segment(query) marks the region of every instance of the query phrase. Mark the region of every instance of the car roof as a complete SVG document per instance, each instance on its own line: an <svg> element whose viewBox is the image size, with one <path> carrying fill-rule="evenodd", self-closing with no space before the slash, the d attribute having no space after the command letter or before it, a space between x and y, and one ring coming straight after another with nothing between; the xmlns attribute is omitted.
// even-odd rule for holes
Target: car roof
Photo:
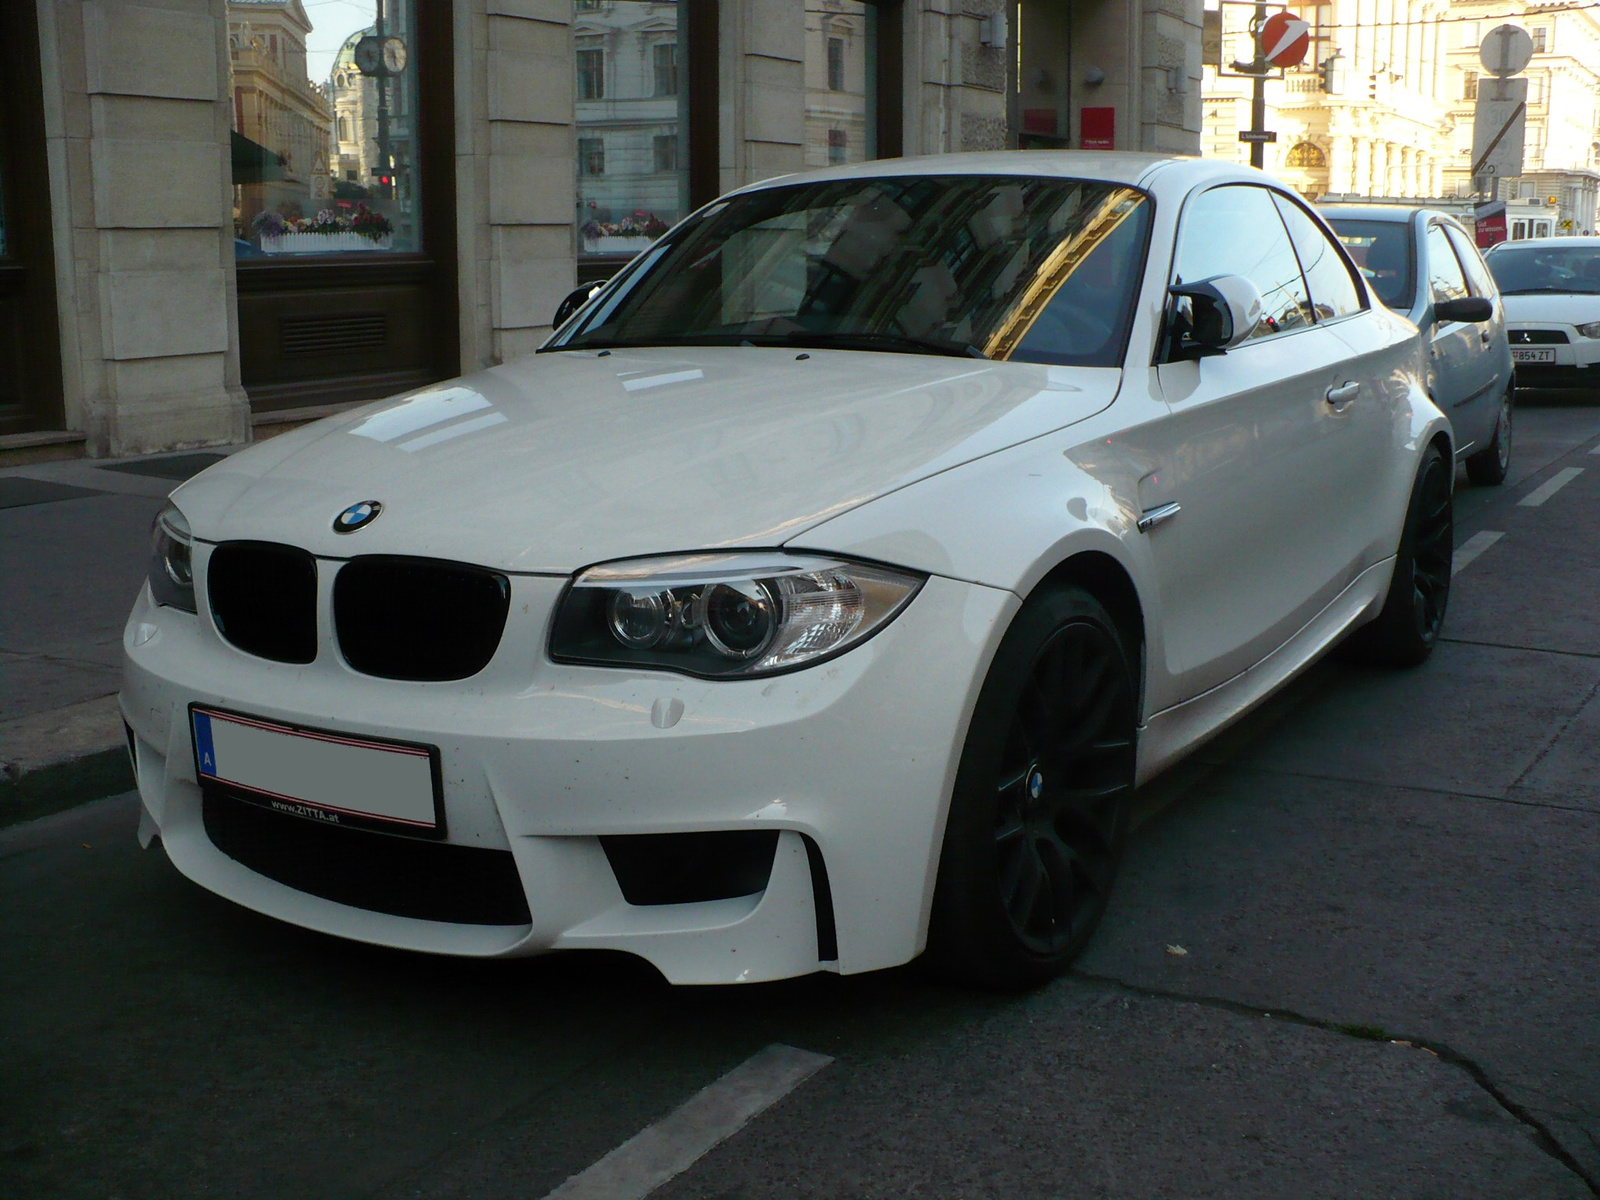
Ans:
<svg viewBox="0 0 1600 1200"><path fill-rule="evenodd" d="M1600 248L1600 236L1569 236L1565 237L1553 237L1531 238L1500 242L1493 248L1498 250L1502 247L1513 248L1548 248L1553 247Z"/></svg>
<svg viewBox="0 0 1600 1200"><path fill-rule="evenodd" d="M1448 219L1459 224L1461 219L1454 214L1441 210L1419 206L1415 207L1399 205L1367 205L1336 203L1318 203L1316 208L1329 221L1339 218L1400 224L1410 222L1419 217Z"/></svg>
<svg viewBox="0 0 1600 1200"><path fill-rule="evenodd" d="M873 160L863 163L780 175L738 189L739 193L787 183L894 177L911 175L1051 177L1098 180L1143 188L1157 173L1181 185L1231 181L1273 184L1285 191L1288 186L1265 172L1219 160L1129 152L1068 150L1043 151L995 151L930 155L906 158Z"/></svg>

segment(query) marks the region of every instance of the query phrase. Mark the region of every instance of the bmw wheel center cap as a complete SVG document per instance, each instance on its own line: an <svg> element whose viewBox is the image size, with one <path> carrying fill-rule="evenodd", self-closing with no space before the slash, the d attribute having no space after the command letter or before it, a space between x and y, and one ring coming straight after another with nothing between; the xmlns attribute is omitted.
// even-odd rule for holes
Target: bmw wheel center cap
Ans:
<svg viewBox="0 0 1600 1200"><path fill-rule="evenodd" d="M368 500L353 504L341 512L333 521L333 528L336 533L346 534L355 532L367 526L379 516L382 510L381 502L374 500Z"/></svg>

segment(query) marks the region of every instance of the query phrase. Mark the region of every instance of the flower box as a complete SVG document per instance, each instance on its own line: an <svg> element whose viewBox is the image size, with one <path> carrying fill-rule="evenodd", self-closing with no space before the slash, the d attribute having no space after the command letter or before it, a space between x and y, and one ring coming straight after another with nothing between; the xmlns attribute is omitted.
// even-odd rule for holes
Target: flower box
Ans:
<svg viewBox="0 0 1600 1200"><path fill-rule="evenodd" d="M653 243L654 239L647 235L604 235L594 238L583 238L585 252L590 253L621 253L636 254L646 249Z"/></svg>
<svg viewBox="0 0 1600 1200"><path fill-rule="evenodd" d="M265 254L321 254L384 250L392 249L392 235L385 235L376 242L352 230L323 233L287 233L274 237L263 233L260 238L261 251Z"/></svg>

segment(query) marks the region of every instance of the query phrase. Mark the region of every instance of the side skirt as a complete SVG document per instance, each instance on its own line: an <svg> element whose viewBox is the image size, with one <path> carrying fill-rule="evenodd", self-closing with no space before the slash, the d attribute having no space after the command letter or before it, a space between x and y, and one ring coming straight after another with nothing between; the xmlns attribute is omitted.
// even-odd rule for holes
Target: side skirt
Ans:
<svg viewBox="0 0 1600 1200"><path fill-rule="evenodd" d="M1141 785L1238 720L1328 650L1344 632L1380 610L1391 579L1395 559L1391 556L1367 568L1322 610L1276 650L1240 674L1195 697L1151 715L1140 732L1136 781Z"/></svg>

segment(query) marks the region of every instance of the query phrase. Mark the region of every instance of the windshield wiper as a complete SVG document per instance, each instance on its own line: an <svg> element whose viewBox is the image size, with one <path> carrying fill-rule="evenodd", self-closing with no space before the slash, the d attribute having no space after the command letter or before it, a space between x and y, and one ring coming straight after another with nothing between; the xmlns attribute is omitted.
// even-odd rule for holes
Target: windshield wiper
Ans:
<svg viewBox="0 0 1600 1200"><path fill-rule="evenodd" d="M1594 289L1582 289L1568 286L1540 285L1541 286L1512 289L1501 289L1502 295L1514 295L1544 293L1585 295L1598 294Z"/></svg>
<svg viewBox="0 0 1600 1200"><path fill-rule="evenodd" d="M756 344L776 344L820 347L900 349L915 353L974 358L987 360L989 356L976 346L962 341L919 337L912 335L873 331L793 331L771 339L763 338L756 339Z"/></svg>

